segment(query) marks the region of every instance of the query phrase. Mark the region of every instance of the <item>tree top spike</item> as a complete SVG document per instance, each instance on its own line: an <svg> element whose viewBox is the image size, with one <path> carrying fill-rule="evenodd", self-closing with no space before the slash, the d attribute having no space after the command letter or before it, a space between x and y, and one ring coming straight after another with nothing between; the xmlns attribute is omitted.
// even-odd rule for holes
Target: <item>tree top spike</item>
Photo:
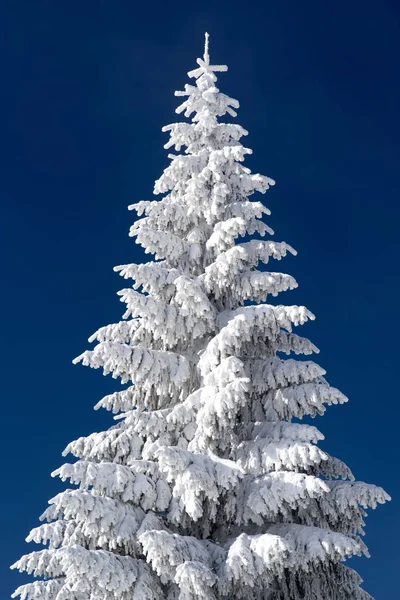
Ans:
<svg viewBox="0 0 400 600"><path fill-rule="evenodd" d="M209 35L206 31L205 36L205 42L204 53L203 58L206 65L209 65Z"/></svg>

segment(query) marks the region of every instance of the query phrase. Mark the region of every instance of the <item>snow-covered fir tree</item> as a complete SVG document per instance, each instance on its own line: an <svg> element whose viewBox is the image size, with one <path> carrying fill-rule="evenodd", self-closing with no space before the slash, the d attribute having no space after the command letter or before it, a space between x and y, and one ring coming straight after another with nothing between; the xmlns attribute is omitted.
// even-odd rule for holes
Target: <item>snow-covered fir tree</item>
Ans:
<svg viewBox="0 0 400 600"><path fill-rule="evenodd" d="M261 202L248 199L256 192L265 193L275 182L242 166L245 157L252 152L239 141L248 133L239 125L219 121L219 117L235 117L239 102L218 91L216 74L228 68L210 64L207 35L204 56L189 76L194 82L175 94L185 99L175 112L191 119L163 127L170 137L165 147L176 151L154 188L160 201L142 201L129 207L140 214L130 233L156 260L116 267L116 271L135 283L119 293L127 308L121 322L102 327L88 340L98 344L75 360L113 375L129 386L102 399L97 405L115 413L116 424L107 430L71 442L64 452L78 458L52 473L76 486L53 497L41 518L45 522L26 538L49 547L22 557L14 566L39 578L14 592L24 600L347 600L365 600L371 597L360 588L360 575L342 563L349 557L368 553L362 539L365 510L390 499L380 487L355 481L347 465L317 447L323 437L317 428L300 422L303 417L323 414L326 406L347 402L346 396L326 382L324 369L304 356L319 352L312 342L292 330L315 317L306 307L270 303L270 298L296 287L296 281L288 274L256 268L295 252L287 243L269 240L273 232L263 219L270 212Z"/></svg>

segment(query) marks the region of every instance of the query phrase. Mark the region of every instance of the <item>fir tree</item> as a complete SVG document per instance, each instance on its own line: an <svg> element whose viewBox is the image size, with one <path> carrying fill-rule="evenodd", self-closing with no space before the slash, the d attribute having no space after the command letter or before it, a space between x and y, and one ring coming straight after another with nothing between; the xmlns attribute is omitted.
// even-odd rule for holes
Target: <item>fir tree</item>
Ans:
<svg viewBox="0 0 400 600"><path fill-rule="evenodd" d="M305 307L270 304L265 301L297 286L292 276L256 268L295 252L286 242L276 242L264 237L274 233L262 219L270 212L262 203L248 199L255 192L265 193L275 181L252 172L241 163L251 151L239 142L248 133L239 125L217 121L226 114L235 117L239 102L218 91L216 74L228 68L209 64L207 34L204 56L189 76L195 82L176 94L185 98L177 111L192 119L163 127L171 136L165 147L176 149L153 191L163 197L158 201L142 201L129 207L140 214L130 233L156 259L144 264L128 264L115 268L125 279L133 279L134 285L119 292L126 309L123 321L100 328L89 340L98 344L75 359L131 385L104 398L96 405L117 414L116 426L70 443L64 452L78 458L52 473L78 486L54 496L41 518L46 522L31 532L27 540L48 544L48 548L24 556L13 566L40 578L16 590L23 600L213 600L226 598L240 600L365 600L371 597L360 588L360 576L342 563L348 557L368 553L362 540L365 509L390 499L381 488L355 481L349 467L317 446L323 436L315 427L299 422L304 416L322 415L328 405L346 402L347 398L324 379L325 371L314 362L300 357L319 352L310 341L292 332L293 328L315 318Z"/></svg>

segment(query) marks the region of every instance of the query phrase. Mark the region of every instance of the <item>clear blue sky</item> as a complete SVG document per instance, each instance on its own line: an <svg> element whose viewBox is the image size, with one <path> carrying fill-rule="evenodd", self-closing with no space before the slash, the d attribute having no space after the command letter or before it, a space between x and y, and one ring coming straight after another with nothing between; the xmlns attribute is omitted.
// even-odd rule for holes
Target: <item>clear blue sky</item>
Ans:
<svg viewBox="0 0 400 600"><path fill-rule="evenodd" d="M1 302L2 428L1 561L3 598L27 579L7 569L22 553L38 549L23 540L61 484L48 474L62 463L61 452L69 441L113 424L109 413L95 413L91 407L116 384L98 373L72 365L70 360L87 347L86 339L97 327L119 319L123 308L114 292L124 285L111 267L144 258L127 234L133 215L125 210L128 203L151 198L153 182L168 164L161 127L175 119L174 89L181 89L202 50L204 30L209 30L212 61L227 63L230 71L219 79L221 89L241 101L238 122L251 132L246 141L255 150L248 165L276 179L278 184L266 197L277 239L292 243L299 256L276 265L297 277L299 289L280 298L287 303L305 303L318 317L306 332L321 349L320 362L328 371L328 380L351 398L347 406L333 407L315 423L326 436L324 447L347 462L359 479L383 485L395 500L369 515L366 538L373 559L354 562L365 579L365 587L379 600L392 600L398 591L399 463L398 319L400 106L400 5L394 0L309 1L175 2L167 9L164 2L67 2L15 1L0 4L1 116L0 164L2 287Z"/></svg>

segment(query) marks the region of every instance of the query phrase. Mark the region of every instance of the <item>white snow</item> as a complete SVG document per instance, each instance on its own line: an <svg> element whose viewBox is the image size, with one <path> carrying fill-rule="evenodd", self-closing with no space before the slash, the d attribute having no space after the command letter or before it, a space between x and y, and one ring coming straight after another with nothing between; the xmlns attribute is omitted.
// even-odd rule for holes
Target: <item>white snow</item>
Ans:
<svg viewBox="0 0 400 600"><path fill-rule="evenodd" d="M353 481L353 474L345 464L317 446L323 436L317 428L297 420L324 413L326 406L347 402L346 396L325 381L325 370L313 361L295 357L319 352L312 342L291 331L316 317L303 306L271 304L271 298L298 286L292 275L266 270L264 266L295 252L289 244L268 239L274 232L264 220L271 213L260 201L248 199L256 192L265 193L275 182L269 177L253 173L242 163L252 151L239 141L248 133L239 125L218 122L218 117L235 117L240 103L219 91L216 74L228 70L224 65L211 65L207 35L205 53L189 76L194 82L175 94L185 99L175 112L191 119L163 127L170 137L164 148L174 148L170 163L154 186L154 193L163 195L159 201L140 201L130 206L139 215L129 234L155 259L143 264L125 264L114 268L126 280L133 279L133 285L118 293L126 308L122 321L99 328L88 340L96 345L74 360L130 384L127 388L106 396L95 405L116 414L116 424L108 430L71 441L63 455L70 453L78 460L63 465L52 474L77 486L54 496L41 518L46 522L32 531L26 540L47 544L49 548L23 556L13 567L44 579L21 586L15 593L23 600L312 600L366 600L370 597L360 588L361 578L341 562L354 555L368 554L361 539L366 509L390 499L380 487Z"/></svg>

